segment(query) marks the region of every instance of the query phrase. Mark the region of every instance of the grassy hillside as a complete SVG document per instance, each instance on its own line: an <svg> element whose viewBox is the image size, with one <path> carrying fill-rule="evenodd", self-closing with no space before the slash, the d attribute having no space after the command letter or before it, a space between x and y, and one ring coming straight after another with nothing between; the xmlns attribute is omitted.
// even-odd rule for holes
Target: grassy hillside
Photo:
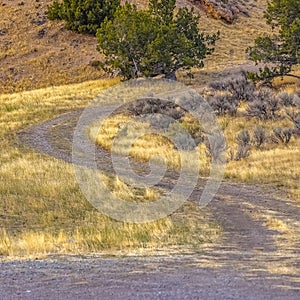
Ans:
<svg viewBox="0 0 300 300"><path fill-rule="evenodd" d="M101 78L105 75L90 64L94 61L101 60L101 56L96 50L96 40L93 36L80 35L64 29L64 22L47 20L45 12L51 0L40 1L36 0L19 1L15 0L1 0L0 7L0 93L7 93L44 87L48 86L80 82ZM266 5L267 0L247 1L247 9L251 17L241 16L231 25L225 23L220 20L216 20L207 15L199 6L195 7L202 17L199 26L205 33L221 31L221 39L217 44L215 54L207 60L206 67L196 77L195 81L199 81L205 72L217 71L231 65L244 63L246 59L244 50L252 43L254 37L269 30L262 18L263 11ZM187 1L179 0L177 6L192 6ZM137 2L141 8L145 5L145 0Z"/></svg>

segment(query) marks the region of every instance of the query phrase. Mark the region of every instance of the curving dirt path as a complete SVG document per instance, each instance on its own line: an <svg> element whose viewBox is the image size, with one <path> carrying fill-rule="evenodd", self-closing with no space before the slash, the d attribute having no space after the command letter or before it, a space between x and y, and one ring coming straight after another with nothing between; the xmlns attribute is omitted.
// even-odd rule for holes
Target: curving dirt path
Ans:
<svg viewBox="0 0 300 300"><path fill-rule="evenodd" d="M122 257L115 258L88 256L84 257L55 255L44 260L2 262L0 272L0 290L2 299L154 299L300 299L300 224L299 219L300 207L281 193L260 187L223 182L217 195L204 210L208 211L224 229L221 241L217 244L198 253L166 255ZM66 113L54 119L38 124L26 129L19 134L19 138L22 143L37 150L68 162L72 162L71 148L74 129L81 111L79 110ZM97 147L96 156L97 166L103 170L111 172L110 154ZM278 219L285 223L288 229L284 231L273 230L265 225L266 216ZM197 188L191 196L190 201L197 199L206 181L200 178ZM166 188L170 188L175 177L170 171L164 178L162 185ZM139 163L133 167L142 172L147 168Z"/></svg>

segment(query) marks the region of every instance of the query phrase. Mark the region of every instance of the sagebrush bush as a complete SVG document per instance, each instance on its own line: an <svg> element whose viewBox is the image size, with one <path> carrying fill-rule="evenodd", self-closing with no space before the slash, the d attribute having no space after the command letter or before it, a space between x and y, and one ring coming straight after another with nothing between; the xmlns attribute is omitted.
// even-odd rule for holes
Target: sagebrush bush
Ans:
<svg viewBox="0 0 300 300"><path fill-rule="evenodd" d="M266 89L264 88L254 93L254 99L253 101L248 103L247 112L248 116L255 117L257 117L262 120L275 120L279 117L278 113L280 109L280 106L278 98L270 89Z"/></svg>
<svg viewBox="0 0 300 300"><path fill-rule="evenodd" d="M295 130L300 130L300 111L298 109L294 108L286 108L285 112L286 112L287 117L294 123Z"/></svg>
<svg viewBox="0 0 300 300"><path fill-rule="evenodd" d="M293 121L294 123L294 134L298 136L300 135L300 114L299 112Z"/></svg>
<svg viewBox="0 0 300 300"><path fill-rule="evenodd" d="M291 106L295 106L295 104L294 100L296 96L295 94L290 94L286 92L282 92L278 94L278 98L281 105L287 107Z"/></svg>
<svg viewBox="0 0 300 300"><path fill-rule="evenodd" d="M248 157L250 153L250 140L251 142L249 131L244 129L238 134L237 139L238 147L237 152L235 158L235 160L239 160Z"/></svg>
<svg viewBox="0 0 300 300"><path fill-rule="evenodd" d="M289 143L293 133L293 129L289 128L285 128L277 127L273 129L273 137L272 137L274 142L277 143L282 143L286 145Z"/></svg>
<svg viewBox="0 0 300 300"><path fill-rule="evenodd" d="M236 115L239 103L239 101L231 95L229 94L221 94L211 97L207 100L210 105L214 111L217 115L223 115L228 114L232 116Z"/></svg>
<svg viewBox="0 0 300 300"><path fill-rule="evenodd" d="M137 99L136 101L132 102L125 106L126 109L131 113L136 116L139 116L149 114L156 114L158 113L169 116L171 118L178 120L182 118L184 116L185 112L182 108L174 103L169 101L165 101L158 98L145 98L143 99Z"/></svg>
<svg viewBox="0 0 300 300"><path fill-rule="evenodd" d="M262 126L258 126L254 128L253 133L252 142L255 147L260 148L266 143L268 139L268 135L265 129Z"/></svg>
<svg viewBox="0 0 300 300"><path fill-rule="evenodd" d="M253 99L253 95L255 90L255 88L254 84L247 79L245 74L243 73L224 81L220 81L212 82L209 86L213 89L219 91L226 91L230 93L235 100L240 101L244 100L245 101L250 101Z"/></svg>
<svg viewBox="0 0 300 300"><path fill-rule="evenodd" d="M217 135L204 136L203 141L206 147L206 154L211 160L216 162L221 159L222 159L222 153L224 153L226 148L226 143L224 137L220 135L216 134ZM223 163L223 161L220 162Z"/></svg>

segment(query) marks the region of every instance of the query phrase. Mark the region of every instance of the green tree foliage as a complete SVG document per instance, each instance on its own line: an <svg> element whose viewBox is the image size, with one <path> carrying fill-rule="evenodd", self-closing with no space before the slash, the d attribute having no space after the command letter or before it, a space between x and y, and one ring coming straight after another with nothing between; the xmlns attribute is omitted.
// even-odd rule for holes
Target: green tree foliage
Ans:
<svg viewBox="0 0 300 300"><path fill-rule="evenodd" d="M68 29L81 33L95 34L100 25L104 20L106 18L111 19L113 15L117 8L120 4L120 0L63 0L62 2L54 1L52 5L48 9L48 19L53 20L58 19L66 21Z"/></svg>
<svg viewBox="0 0 300 300"><path fill-rule="evenodd" d="M255 41L255 46L247 48L247 53L252 61L265 63L264 68L260 68L259 73L249 73L249 77L254 80L271 80L273 77L286 75L300 78L294 75L289 74L291 71L293 66L300 63L300 0L271 0L268 4L267 10L264 16L267 22L276 32L273 36L258 37Z"/></svg>
<svg viewBox="0 0 300 300"><path fill-rule="evenodd" d="M167 78L171 78L175 79L175 72L179 69L189 69L192 67L203 67L203 59L214 51L213 45L218 38L219 34L207 35L200 33L198 28L199 16L195 15L193 10L181 7L175 15L175 0L150 0L148 9L144 11L138 10L136 6L128 3L118 8L114 14L114 18L110 20L106 19L97 32L98 46L98 50L105 55L106 59L103 65L104 70L114 73L116 69L124 79L135 78L141 76L151 77L161 74L165 74Z"/></svg>

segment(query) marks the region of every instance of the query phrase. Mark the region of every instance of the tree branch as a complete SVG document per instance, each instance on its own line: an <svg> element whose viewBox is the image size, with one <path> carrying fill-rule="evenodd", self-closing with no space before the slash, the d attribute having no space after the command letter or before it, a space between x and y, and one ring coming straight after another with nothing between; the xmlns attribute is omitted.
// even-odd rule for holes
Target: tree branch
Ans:
<svg viewBox="0 0 300 300"><path fill-rule="evenodd" d="M300 79L300 76L292 74L285 74L283 75L279 75L276 77L281 76L286 76L295 78Z"/></svg>

